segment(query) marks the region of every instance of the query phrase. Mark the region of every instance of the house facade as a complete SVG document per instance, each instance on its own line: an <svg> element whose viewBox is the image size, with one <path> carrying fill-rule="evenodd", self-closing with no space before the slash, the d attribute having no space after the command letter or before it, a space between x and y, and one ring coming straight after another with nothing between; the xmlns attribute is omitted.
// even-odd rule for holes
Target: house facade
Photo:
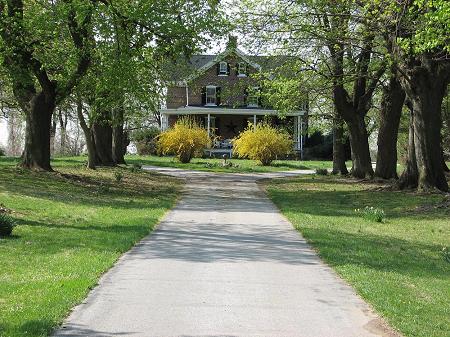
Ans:
<svg viewBox="0 0 450 337"><path fill-rule="evenodd" d="M304 141L303 132L307 115L307 102L300 110L288 114L282 119L278 117L278 112L270 108L261 98L261 87L258 82L257 75L268 67L267 57L246 55L237 48L236 38L231 37L224 52L214 55L195 55L187 63L176 64L171 83L167 88L166 105L161 111L161 127L163 131L172 126L180 116L194 116L208 131L209 135L214 135L217 140L212 149L208 149L209 153L231 152L232 147L231 140L251 124L256 125L263 120L286 128L291 133L294 140L294 149L302 156Z"/></svg>

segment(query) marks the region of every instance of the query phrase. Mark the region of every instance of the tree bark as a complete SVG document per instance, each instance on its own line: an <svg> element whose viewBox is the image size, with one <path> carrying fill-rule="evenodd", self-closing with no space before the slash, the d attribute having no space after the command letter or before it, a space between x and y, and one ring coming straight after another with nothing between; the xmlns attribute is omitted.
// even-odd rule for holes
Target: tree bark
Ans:
<svg viewBox="0 0 450 337"><path fill-rule="evenodd" d="M344 129L342 120L336 117L334 121L333 136L333 167L332 174L338 174L347 175L348 171L346 165L346 157L344 137Z"/></svg>
<svg viewBox="0 0 450 337"><path fill-rule="evenodd" d="M51 121L55 106L55 97L54 92L49 95L44 94L44 92L40 92L33 97L30 103L30 109L26 116L25 145L24 151L22 155L22 159L21 166L27 168L39 170L52 171L50 163L50 139Z"/></svg>
<svg viewBox="0 0 450 337"><path fill-rule="evenodd" d="M351 174L355 177L360 178L364 178L373 177L374 174L371 160L368 139L368 135L365 123L364 118L357 114L354 114L352 119L347 121L347 125L349 129L350 136L350 140L353 156L353 163L352 170Z"/></svg>
<svg viewBox="0 0 450 337"><path fill-rule="evenodd" d="M411 101L414 113L413 123L414 127L414 141L417 164L419 174L418 185L418 190L431 190L438 189L442 191L448 191L448 185L442 163L443 159L441 148L441 135L440 133L442 124L441 115L441 108L447 85L450 77L448 73L450 67L440 67L433 62L425 59L422 67L415 67L408 72L409 76L408 80L404 79L403 84L409 100Z"/></svg>
<svg viewBox="0 0 450 337"><path fill-rule="evenodd" d="M393 74L389 80L389 84L383 88L383 93L380 114L380 124L377 143L378 147L375 176L385 179L394 179L398 178L397 171L397 143L400 120L405 98L405 93L397 77Z"/></svg>
<svg viewBox="0 0 450 337"><path fill-rule="evenodd" d="M92 132L95 144L95 149L97 161L97 164L103 166L114 166L115 164L113 159L112 144L112 128L109 120L95 121L92 126Z"/></svg>
<svg viewBox="0 0 450 337"><path fill-rule="evenodd" d="M83 105L81 99L78 98L77 103L77 114L80 126L83 131L85 137L86 145L88 153L88 160L87 167L90 169L96 169L97 161L94 138L91 129L87 124L83 115Z"/></svg>
<svg viewBox="0 0 450 337"><path fill-rule="evenodd" d="M125 141L124 128L124 113L123 108L119 108L114 111L114 125L112 131L113 142L112 143L112 153L113 159L116 164L126 164L124 157L126 151L126 147L124 148Z"/></svg>
<svg viewBox="0 0 450 337"><path fill-rule="evenodd" d="M399 189L417 188L419 175L416 158L415 149L415 145L414 141L415 137L414 132L414 112L411 104L408 101L407 105L410 110L410 122L409 129L408 144L406 166L398 182Z"/></svg>

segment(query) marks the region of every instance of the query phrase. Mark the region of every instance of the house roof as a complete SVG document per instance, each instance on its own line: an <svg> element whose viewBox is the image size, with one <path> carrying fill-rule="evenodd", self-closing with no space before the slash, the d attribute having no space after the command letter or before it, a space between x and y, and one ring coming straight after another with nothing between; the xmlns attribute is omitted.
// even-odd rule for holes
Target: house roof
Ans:
<svg viewBox="0 0 450 337"><path fill-rule="evenodd" d="M225 51L216 55L209 54L205 55L194 55L189 59L181 57L174 61L169 62L163 67L168 81L173 81L177 82L184 81L190 81L216 64L222 59L230 54L234 54L242 59L254 67L262 71L272 71L286 63L290 57L284 56L270 56L248 55L236 48L231 49L227 48Z"/></svg>

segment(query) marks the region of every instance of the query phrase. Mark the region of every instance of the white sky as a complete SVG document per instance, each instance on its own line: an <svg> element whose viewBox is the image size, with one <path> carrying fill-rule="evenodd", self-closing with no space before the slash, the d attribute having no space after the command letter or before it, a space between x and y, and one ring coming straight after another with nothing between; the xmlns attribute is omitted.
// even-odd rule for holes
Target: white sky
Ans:
<svg viewBox="0 0 450 337"><path fill-rule="evenodd" d="M6 121L2 118L0 118L0 146L1 146L5 147L7 143L7 132Z"/></svg>

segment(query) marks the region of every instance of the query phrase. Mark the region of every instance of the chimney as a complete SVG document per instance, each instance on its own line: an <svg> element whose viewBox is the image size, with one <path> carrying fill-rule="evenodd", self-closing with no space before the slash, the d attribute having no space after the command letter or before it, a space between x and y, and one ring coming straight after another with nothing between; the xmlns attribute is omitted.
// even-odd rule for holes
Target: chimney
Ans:
<svg viewBox="0 0 450 337"><path fill-rule="evenodd" d="M237 37L232 35L229 35L229 37L227 45L227 49L235 49L233 50L237 49Z"/></svg>

